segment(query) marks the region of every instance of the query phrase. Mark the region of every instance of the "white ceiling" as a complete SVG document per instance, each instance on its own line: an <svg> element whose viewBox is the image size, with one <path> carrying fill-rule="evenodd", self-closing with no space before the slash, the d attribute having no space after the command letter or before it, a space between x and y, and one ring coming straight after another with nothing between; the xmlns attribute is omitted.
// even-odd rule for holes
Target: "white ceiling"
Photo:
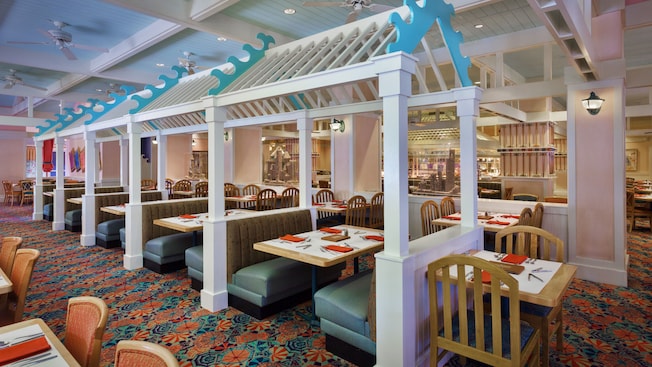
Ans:
<svg viewBox="0 0 652 367"><path fill-rule="evenodd" d="M111 83L131 85L140 91L145 84L158 84L160 74L173 75L170 69L186 51L194 54L191 58L198 66L213 67L226 62L227 56L243 57L249 55L241 49L245 42L259 47L260 42L255 36L259 32L272 35L278 45L314 34L343 24L351 8L341 7L308 7L298 0L128 0L76 0L54 1L32 0L3 0L0 4L0 79L8 74L8 69L15 69L25 83L47 89L47 91L17 85L10 89L0 88L0 115L26 115L26 97L34 97L35 116L57 112L61 101L64 107L71 107L90 98L108 98L105 92ZM543 80L543 44L554 42L530 3L547 3L540 0L452 0L458 11L452 22L473 50L467 49L475 65L495 65L493 43L503 41L512 44L513 50L505 52L503 59L509 74L520 80L531 81ZM648 23L627 30L625 34L625 60L628 70L652 67L652 32ZM16 44L9 41L40 43L50 41L43 33L55 28L52 20L68 23L64 30L71 33L75 44L108 49L108 53L71 47L78 60L70 60L53 44ZM552 78L560 78L570 63L559 47L552 47ZM628 91L628 103L649 104L649 88L645 86ZM428 46L434 49L444 46L437 32L432 32ZM624 2L629 5L646 1L634 0L595 0L598 5ZM375 4L398 6L403 5L403 0L373 0ZM296 9L296 15L285 15L282 11L289 7ZM365 9L360 14L361 18L375 13ZM472 26L480 23L484 25L480 30ZM218 37L225 37L227 41L218 41ZM165 67L157 67L156 63L164 63ZM564 103L563 95L557 102Z"/></svg>

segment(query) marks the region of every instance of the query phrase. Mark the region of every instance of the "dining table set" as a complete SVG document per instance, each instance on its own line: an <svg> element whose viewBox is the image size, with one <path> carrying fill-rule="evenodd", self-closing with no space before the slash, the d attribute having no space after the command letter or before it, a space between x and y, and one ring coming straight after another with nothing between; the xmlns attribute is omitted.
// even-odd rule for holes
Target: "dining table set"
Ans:
<svg viewBox="0 0 652 367"><path fill-rule="evenodd" d="M9 367L57 367L80 366L71 354L42 319L31 319L24 321L11 324L0 328L0 366Z"/></svg>
<svg viewBox="0 0 652 367"><path fill-rule="evenodd" d="M478 212L477 216L478 224L483 227L485 231L492 232L497 232L508 227L516 225L519 223L520 215L516 214L483 212ZM443 216L432 221L433 224L446 227L452 226L460 224L461 218L461 213L458 212L453 214Z"/></svg>

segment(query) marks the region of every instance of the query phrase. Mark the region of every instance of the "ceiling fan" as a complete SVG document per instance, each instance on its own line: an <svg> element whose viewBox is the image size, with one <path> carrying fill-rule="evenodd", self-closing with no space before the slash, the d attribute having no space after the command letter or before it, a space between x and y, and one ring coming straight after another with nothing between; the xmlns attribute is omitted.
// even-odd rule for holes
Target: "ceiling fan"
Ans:
<svg viewBox="0 0 652 367"><path fill-rule="evenodd" d="M183 67L188 71L188 75L192 75L195 73L195 69L208 69L207 67L199 66L197 66L195 61L190 59L194 55L196 54L193 53L188 51L184 51L183 53L184 57L180 57L178 58L179 64Z"/></svg>
<svg viewBox="0 0 652 367"><path fill-rule="evenodd" d="M48 89L37 86L29 84L24 82L23 79L16 75L17 71L13 69L9 69L9 74L5 75L3 79L6 83L4 86L5 89L10 89L16 85L21 85L27 87L44 91Z"/></svg>
<svg viewBox="0 0 652 367"><path fill-rule="evenodd" d="M69 48L75 48L94 51L104 52L108 52L109 49L73 43L72 40L72 34L62 29L70 24L55 20L50 20L57 29L43 30L38 31L51 40L47 42L10 41L7 43L16 44L55 44L62 52L68 60L76 60L77 58Z"/></svg>
<svg viewBox="0 0 652 367"><path fill-rule="evenodd" d="M315 7L346 7L351 8L351 12L347 16L345 23L349 23L356 20L363 9L367 9L378 13L393 9L395 8L387 5L373 4L371 0L344 0L335 2L327 1L315 1L313 2L309 1L303 3L304 6Z"/></svg>

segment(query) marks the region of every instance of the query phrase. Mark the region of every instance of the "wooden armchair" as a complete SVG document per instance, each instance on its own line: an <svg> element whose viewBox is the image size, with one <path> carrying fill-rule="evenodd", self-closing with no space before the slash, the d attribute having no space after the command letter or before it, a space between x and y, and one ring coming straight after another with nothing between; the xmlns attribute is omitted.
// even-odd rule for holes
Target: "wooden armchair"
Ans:
<svg viewBox="0 0 652 367"><path fill-rule="evenodd" d="M32 275L35 264L40 255L39 251L35 249L17 249L14 262L10 278L13 284L12 290L8 295L8 299L4 306L0 311L0 326L2 326L22 321L26 297L29 286L31 282Z"/></svg>
<svg viewBox="0 0 652 367"><path fill-rule="evenodd" d="M64 345L82 367L95 367L99 366L103 335L105 330L108 318L108 308L105 302L100 298L83 296L70 298L68 302L66 321L66 328Z"/></svg>
<svg viewBox="0 0 652 367"><path fill-rule="evenodd" d="M367 227L371 228L382 229L384 226L384 192L378 192L372 196L370 201L369 220Z"/></svg>
<svg viewBox="0 0 652 367"><path fill-rule="evenodd" d="M493 366L539 366L540 331L525 323L521 323L520 316L518 281L498 266L486 260L466 255L450 255L439 259L428 265L427 271L430 309L430 365L435 367L447 351ZM490 294L489 312L485 313L483 301L485 290ZM501 288L507 289L507 310L503 310ZM469 292L459 291L468 287Z"/></svg>
<svg viewBox="0 0 652 367"><path fill-rule="evenodd" d="M347 200L347 205L345 223L347 225L362 227L365 227L365 223L367 207L367 203L365 198L360 195L356 195Z"/></svg>
<svg viewBox="0 0 652 367"><path fill-rule="evenodd" d="M277 194L275 190L271 189L263 189L257 194L256 201L256 211L272 210L277 208Z"/></svg>
<svg viewBox="0 0 652 367"><path fill-rule="evenodd" d="M166 348L160 345L145 341L129 340L120 340L116 346L115 361L114 366L117 367L179 367L178 361L172 352Z"/></svg>
<svg viewBox="0 0 652 367"><path fill-rule="evenodd" d="M433 220L440 218L439 204L432 200L428 200L423 202L420 210L421 215L422 233L422 237L433 233L439 230L438 226L432 223Z"/></svg>

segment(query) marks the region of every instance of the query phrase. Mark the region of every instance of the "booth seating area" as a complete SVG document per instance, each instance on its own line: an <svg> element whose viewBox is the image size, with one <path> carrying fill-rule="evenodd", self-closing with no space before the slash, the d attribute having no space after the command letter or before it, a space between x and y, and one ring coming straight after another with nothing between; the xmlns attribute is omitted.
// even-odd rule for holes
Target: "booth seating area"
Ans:
<svg viewBox="0 0 652 367"><path fill-rule="evenodd" d="M96 245L106 248L118 247L120 245L119 230L125 226L125 222L124 218L116 218L115 214L108 213L101 210L102 207L118 205L129 202L129 193L123 192L121 193L115 193L99 194L95 196L95 210L94 223L97 229L95 233L96 241ZM141 202L162 200L162 193L158 191L141 192Z"/></svg>
<svg viewBox="0 0 652 367"><path fill-rule="evenodd" d="M376 359L376 313L375 270L368 270L328 285L315 293L315 311L320 320L320 328L326 335L326 349L330 352L355 364L362 367L375 365Z"/></svg>
<svg viewBox="0 0 652 367"><path fill-rule="evenodd" d="M66 230L74 232L81 232L81 215L82 217L81 205L68 202L68 199L80 197L85 194L85 188L71 188L69 189L64 189L64 207L65 217L64 222ZM104 186L104 187L95 187L95 194L123 192L124 188L120 186Z"/></svg>
<svg viewBox="0 0 652 367"><path fill-rule="evenodd" d="M283 209L264 212L265 214L242 218L235 218L226 222L227 254L227 288L229 295L229 305L238 309L258 319L262 319L311 298L311 265L253 250L253 243L280 237L287 234L296 234L312 231L312 217L309 209ZM201 290L203 280L203 246L197 246L186 249L186 262L194 289ZM346 264L343 263L329 268L317 268L317 284L325 284L338 280Z"/></svg>
<svg viewBox="0 0 652 367"><path fill-rule="evenodd" d="M166 273L182 269L185 265L184 256L185 250L193 245L193 233L180 233L175 230L152 224L155 219L171 217L187 214L204 213L208 211L208 198L192 198L190 199L183 199L163 201L147 202L142 204L142 235L144 266L149 269L159 273ZM201 233L197 233L197 239L202 238Z"/></svg>

